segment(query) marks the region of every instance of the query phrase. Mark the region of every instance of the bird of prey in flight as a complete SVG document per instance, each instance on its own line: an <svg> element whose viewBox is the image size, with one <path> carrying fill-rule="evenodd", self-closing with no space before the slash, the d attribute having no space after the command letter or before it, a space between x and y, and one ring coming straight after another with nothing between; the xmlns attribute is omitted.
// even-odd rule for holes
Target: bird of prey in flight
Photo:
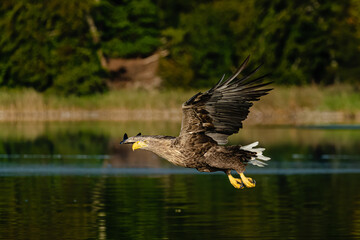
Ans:
<svg viewBox="0 0 360 240"><path fill-rule="evenodd" d="M225 80L223 76L217 84L204 93L199 92L185 102L182 106L183 112L181 130L178 137L154 135L156 136L147 136L139 134L129 138L126 133L121 144L132 144L132 149L143 149L151 151L163 158L176 165L188 168L195 168L199 171L206 172L222 171L226 173L231 184L236 188L241 189L245 186L249 188L255 187L255 180L251 178L245 177L244 172L247 165L250 164L263 167L270 158L263 155L264 148L254 148L258 145L258 141L245 146L234 145L230 146L224 146L227 142L227 138L231 135L237 133L242 126L242 122L247 118L249 111L254 101L258 101L261 96L265 95L272 89L264 87L271 83L262 81L266 76L252 77L258 70L260 66L247 75L239 77L239 75L247 65L249 58L248 56L246 59L232 76ZM234 169L240 176L240 178L234 178L230 172Z"/></svg>

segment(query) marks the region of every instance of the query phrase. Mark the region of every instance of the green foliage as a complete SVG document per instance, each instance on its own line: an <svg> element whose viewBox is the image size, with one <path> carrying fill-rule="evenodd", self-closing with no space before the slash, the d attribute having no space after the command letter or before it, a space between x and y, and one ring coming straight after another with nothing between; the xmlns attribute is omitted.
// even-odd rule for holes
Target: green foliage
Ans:
<svg viewBox="0 0 360 240"><path fill-rule="evenodd" d="M271 72L273 78L277 83L286 84L299 84L316 83L329 84L346 81L351 82L358 81L360 56L359 11L353 10L360 8L358 2L353 0L342 1L338 0L326 1L287 1L281 0L271 1L267 0L245 1L220 0L199 5L191 11L184 13L180 16L178 26L167 31L163 31L170 54L163 65L162 74L171 84L175 81L180 85L187 86L210 86L221 77L220 73L228 73L234 70L247 55L252 55L251 67L255 67L254 63L265 62L263 72ZM195 74L186 75L183 82L178 81L176 76L170 79L175 68L185 72L189 71ZM183 37L179 39L177 30L185 33Z"/></svg>
<svg viewBox="0 0 360 240"><path fill-rule="evenodd" d="M88 95L99 91L100 90L105 89L105 85L103 80L99 77L101 72L100 65L96 63L83 63L83 64L71 67L64 71L64 73L56 77L53 84L51 91L65 95L71 94L78 95Z"/></svg>
<svg viewBox="0 0 360 240"><path fill-rule="evenodd" d="M148 36L145 36L133 42L131 41L123 41L119 39L115 38L103 43L102 48L107 56L116 57L144 57L149 55L155 51L159 45L159 39Z"/></svg>
<svg viewBox="0 0 360 240"><path fill-rule="evenodd" d="M86 94L105 90L99 69L99 65L85 18L91 7L91 1L64 1L60 0L46 1L32 1L22 0L16 2L8 1L2 2L1 9L5 9L4 14L0 19L0 53L2 57L0 61L0 85L13 88L18 87L29 87L41 91L51 90L63 94Z"/></svg>
<svg viewBox="0 0 360 240"><path fill-rule="evenodd" d="M160 31L158 27L158 19L157 15L158 9L150 0L114 1L108 1L104 0L92 11L101 35L101 46L105 54L110 57L143 57L148 56L155 52L160 45Z"/></svg>
<svg viewBox="0 0 360 240"><path fill-rule="evenodd" d="M260 0L259 5L266 6L257 20L261 21L257 30L261 35L256 40L254 45L265 51L260 51L269 66L273 68L274 77L281 83L288 84L320 83L327 84L331 84L336 81L353 80L343 74L356 69L355 62L360 63L359 53L360 39L353 34L355 25L347 20L352 17L350 12L351 6L351 1L341 1L335 0L326 2L306 1L274 1Z"/></svg>
<svg viewBox="0 0 360 240"><path fill-rule="evenodd" d="M166 59L162 59L160 62L160 69L163 71L160 71L161 77L165 79L165 87L187 87L191 86L191 81L194 76L194 72L190 64L192 61L192 56L188 52L184 51L181 45L183 43L185 34L186 32L181 29L168 28L161 33L167 40L167 47L171 49L171 54L170 58Z"/></svg>
<svg viewBox="0 0 360 240"><path fill-rule="evenodd" d="M32 88L38 91L46 91L68 95L82 95L106 91L106 72L101 69L99 51L107 57L135 58L148 56L160 49L166 49L170 54L160 62L160 73L166 87L203 88L211 86L224 74L230 75L249 54L253 57L248 71L264 61L263 73L272 73L273 80L280 84L295 84L300 85L312 83L329 84L344 82L353 83L359 81L360 66L360 5L358 0L305 1L265 0L215 0L187 1L139 0L89 0L83 1L61 0L44 1L36 0L2 0L0 4L0 85L10 88ZM91 31L89 19L94 20L96 31Z"/></svg>
<svg viewBox="0 0 360 240"><path fill-rule="evenodd" d="M0 61L0 86L6 86L11 88L26 87L33 88L39 91L46 91L69 95L82 95L106 91L104 71L101 70L98 53L99 47L107 57L145 57L156 51L160 44L160 31L157 26L157 15L158 7L148 0L126 1L111 1L105 0L98 2L89 0L85 1L58 0L46 1L37 1L23 0L15 1L5 0L0 3L0 53L2 57ZM95 20L95 26L99 33L90 32L89 18L93 15ZM95 40L96 35L100 35L100 41Z"/></svg>
<svg viewBox="0 0 360 240"><path fill-rule="evenodd" d="M236 11L231 4L212 3L200 5L191 13L182 15L180 18L179 30L171 29L163 32L166 38L170 54L168 62L164 61L163 66L169 67L169 70L163 68L162 75L166 77L172 73L182 72L183 82L174 80L179 85L185 86L188 84L193 87L208 87L214 84L220 78L219 74L229 72L233 65L235 41L230 38L231 32L229 24L236 15ZM175 75L173 79L178 79ZM189 72L193 74L186 74Z"/></svg>

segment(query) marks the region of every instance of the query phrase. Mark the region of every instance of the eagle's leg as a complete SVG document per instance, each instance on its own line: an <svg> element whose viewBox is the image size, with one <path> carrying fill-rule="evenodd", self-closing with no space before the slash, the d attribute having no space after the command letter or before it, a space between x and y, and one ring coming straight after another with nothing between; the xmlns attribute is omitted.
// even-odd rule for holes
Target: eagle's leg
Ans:
<svg viewBox="0 0 360 240"><path fill-rule="evenodd" d="M239 174L244 185L249 188L254 187L255 187L256 183L256 181L254 179L245 177L244 173L240 172L242 173L239 173Z"/></svg>
<svg viewBox="0 0 360 240"><path fill-rule="evenodd" d="M241 179L237 178L234 178L231 174L231 170L229 170L225 172L227 175L231 184L236 188L239 189L243 189L244 187L244 185Z"/></svg>

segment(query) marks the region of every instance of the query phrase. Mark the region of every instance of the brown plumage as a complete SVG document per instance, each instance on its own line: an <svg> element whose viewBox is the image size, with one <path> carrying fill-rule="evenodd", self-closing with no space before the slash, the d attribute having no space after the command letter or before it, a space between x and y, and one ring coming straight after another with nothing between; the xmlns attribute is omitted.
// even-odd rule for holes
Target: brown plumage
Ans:
<svg viewBox="0 0 360 240"><path fill-rule="evenodd" d="M182 105L183 115L181 130L179 137L161 136L143 136L139 134L133 137L129 137L125 134L122 143L126 144L130 143L133 144L133 150L140 148L151 151L174 164L179 166L196 169L203 172L224 171L227 175L231 183L235 188L254 187L256 182L250 178L246 178L243 173L247 164L251 164L263 167L270 158L263 156L262 153L265 149L261 148L254 148L259 143L256 142L247 146L221 146L227 143L228 136L238 132L242 125L242 121L246 119L253 101L258 101L260 97L267 94L271 89L267 89L261 88L271 83L263 83L264 76L252 79L253 74L259 69L259 67L246 76L238 77L249 61L249 56L231 77L224 81L224 77L211 89L204 93L199 92L192 97ZM235 170L239 173L241 178L234 178L231 174L231 170Z"/></svg>

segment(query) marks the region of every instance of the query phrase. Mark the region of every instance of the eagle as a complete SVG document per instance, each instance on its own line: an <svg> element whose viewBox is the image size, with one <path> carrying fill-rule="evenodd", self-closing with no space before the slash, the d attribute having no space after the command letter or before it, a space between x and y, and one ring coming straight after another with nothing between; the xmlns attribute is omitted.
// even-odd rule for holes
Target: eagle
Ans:
<svg viewBox="0 0 360 240"><path fill-rule="evenodd" d="M266 95L273 88L263 88L272 82L264 82L265 75L256 78L252 76L260 69L261 65L246 75L239 77L239 75L249 63L249 55L233 75L225 80L223 76L216 85L204 93L200 92L193 96L182 105L182 121L180 133L178 137L156 135L148 136L139 134L130 138L125 132L123 139L119 144L132 144L132 150L141 149L150 151L178 166L189 168L194 168L201 172L208 172L223 171L227 176L231 184L238 189L243 189L245 186L249 188L255 187L256 181L244 175L245 168L249 164L264 167L270 158L263 155L264 148L256 148L259 142L255 142L245 146L237 145L226 145L228 141L227 139L230 135L238 133L239 129L243 126L243 122L247 117L250 109L254 101L258 101L260 97ZM240 177L236 178L232 176L232 171L236 171Z"/></svg>

